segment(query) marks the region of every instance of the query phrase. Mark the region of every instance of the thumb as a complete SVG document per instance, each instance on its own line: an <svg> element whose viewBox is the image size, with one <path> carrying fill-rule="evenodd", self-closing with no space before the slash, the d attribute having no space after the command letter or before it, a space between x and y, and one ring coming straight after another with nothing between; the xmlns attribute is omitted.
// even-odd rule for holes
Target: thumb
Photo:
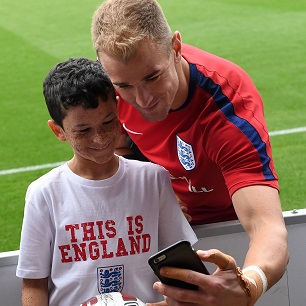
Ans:
<svg viewBox="0 0 306 306"><path fill-rule="evenodd" d="M241 287L244 291L248 299L248 305L253 306L259 298L261 294L258 294L257 285L253 284L254 280L250 281L252 279L246 275L244 275L239 267L237 267L236 262L234 258L216 249L212 249L207 251L203 251L199 250L197 253L199 257L202 261L210 262L216 264L221 271L231 270L235 271L236 275Z"/></svg>
<svg viewBox="0 0 306 306"><path fill-rule="evenodd" d="M201 250L197 251L197 255L199 256L202 261L204 261L212 263L216 265L222 270L231 270L236 269L236 262L234 258L216 249L212 249L207 251L203 251Z"/></svg>

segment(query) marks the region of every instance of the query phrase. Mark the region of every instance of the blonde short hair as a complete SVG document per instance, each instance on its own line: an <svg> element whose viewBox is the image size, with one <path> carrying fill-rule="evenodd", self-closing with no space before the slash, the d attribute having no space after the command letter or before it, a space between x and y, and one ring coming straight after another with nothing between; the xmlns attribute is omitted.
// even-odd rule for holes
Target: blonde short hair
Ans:
<svg viewBox="0 0 306 306"><path fill-rule="evenodd" d="M159 49L164 49L169 55L171 48L172 33L160 5L154 0L107 0L97 9L93 16L91 29L93 45L97 53L104 52L113 57L122 61L126 61L135 54L138 45L143 41L148 40L156 44Z"/></svg>

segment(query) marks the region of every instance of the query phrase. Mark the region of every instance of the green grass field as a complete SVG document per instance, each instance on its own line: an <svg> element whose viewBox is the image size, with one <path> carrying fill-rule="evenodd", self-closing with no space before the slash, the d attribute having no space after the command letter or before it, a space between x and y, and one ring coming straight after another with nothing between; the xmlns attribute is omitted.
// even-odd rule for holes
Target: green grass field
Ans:
<svg viewBox="0 0 306 306"><path fill-rule="evenodd" d="M94 59L95 55L91 44L90 31L91 16L101 1L96 0L78 1L67 0L39 1L30 0L22 2L1 0L0 13L0 80L1 84L0 99L1 107L0 116L1 126L0 171L63 161L68 160L71 156L71 151L67 144L61 143L54 137L47 125L48 115L42 96L42 81L49 70L57 63L70 57L84 56ZM181 32L184 42L192 44L235 62L248 71L264 99L266 118L270 132L306 126L306 60L305 56L306 44L306 1L267 0L160 0L173 31L177 30ZM304 185L306 178L306 132L271 137L275 162L280 179L282 205L284 210L304 208L306 203L306 189ZM19 173L0 175L0 189L1 193L0 206L0 252L19 249L19 240L26 189L30 182L39 177L50 169L33 170Z"/></svg>

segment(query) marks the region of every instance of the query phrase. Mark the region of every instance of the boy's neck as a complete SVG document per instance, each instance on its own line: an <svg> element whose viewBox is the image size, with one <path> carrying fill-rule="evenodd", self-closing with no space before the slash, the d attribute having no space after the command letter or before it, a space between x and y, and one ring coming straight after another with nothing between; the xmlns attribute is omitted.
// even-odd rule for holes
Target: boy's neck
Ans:
<svg viewBox="0 0 306 306"><path fill-rule="evenodd" d="M74 156L68 163L68 165L72 172L73 172L79 176L90 180L101 180L106 179L111 177L118 171L119 165L119 157L115 155L106 163L102 164L100 164L87 160L79 160Z"/></svg>

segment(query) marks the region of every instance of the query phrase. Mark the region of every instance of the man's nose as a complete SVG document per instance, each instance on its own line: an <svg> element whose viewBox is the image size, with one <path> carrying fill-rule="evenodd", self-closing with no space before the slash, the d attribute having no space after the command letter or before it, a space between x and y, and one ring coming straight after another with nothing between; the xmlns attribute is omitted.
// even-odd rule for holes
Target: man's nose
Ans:
<svg viewBox="0 0 306 306"><path fill-rule="evenodd" d="M149 107L153 98L149 91L143 88L136 88L135 93L135 95L136 103L143 108L145 108Z"/></svg>

